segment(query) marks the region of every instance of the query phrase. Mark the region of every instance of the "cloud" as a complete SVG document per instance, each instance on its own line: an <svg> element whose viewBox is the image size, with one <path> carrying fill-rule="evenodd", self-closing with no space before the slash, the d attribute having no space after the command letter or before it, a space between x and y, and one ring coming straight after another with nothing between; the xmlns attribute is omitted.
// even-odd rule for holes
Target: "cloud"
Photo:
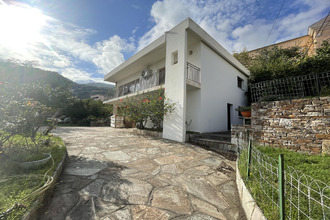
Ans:
<svg viewBox="0 0 330 220"><path fill-rule="evenodd" d="M151 15L152 21L156 24L145 34L140 39L138 49L142 48L163 34L168 30L189 16L217 40L221 42L227 49L232 46L226 43L226 42L235 25L240 22L251 13L256 10L253 5L254 0L213 1L185 0L180 1L172 0L165 0L163 1L158 1L153 4L150 15Z"/></svg>
<svg viewBox="0 0 330 220"><path fill-rule="evenodd" d="M138 50L144 47L186 18L190 17L204 29L223 46L230 52L235 51L240 51L245 48L249 50L264 46L269 33L280 8L281 2L262 1L252 0L242 0L220 1L212 0L208 1L190 0L184 0L180 1L174 0L164 0L155 2L152 7L150 14L154 26L139 39L138 44ZM271 44L281 40L294 38L306 34L308 26L322 18L330 7L330 2L322 0L297 0L285 4L276 23L275 27L266 44Z"/></svg>
<svg viewBox="0 0 330 220"><path fill-rule="evenodd" d="M113 69L123 62L124 62L124 57L123 52L131 52L135 50L135 48L134 43L125 40L116 35L107 40L100 42L98 42L94 45L98 52L98 55L94 58L92 60L95 65L104 73L106 73Z"/></svg>
<svg viewBox="0 0 330 220"><path fill-rule="evenodd" d="M123 39L116 35L102 41L91 44L87 41L94 35L98 33L94 30L80 27L73 24L64 22L45 15L30 6L23 4L8 5L0 1L0 12L11 10L17 24L24 24L32 27L35 31L27 33L21 33L19 27L6 26L8 30L1 30L7 33L13 33L14 40L11 41L11 35L0 37L0 58L5 59L9 58L24 61L28 60L35 62L35 66L43 69L55 71L76 82L87 82L91 81L98 82L103 81L103 76L124 61L124 52L130 52L135 50L134 39ZM35 20L37 19L42 20L42 25L35 27L28 22L22 22L29 19L25 16L21 16L23 11L26 16L36 16ZM30 35L37 36L34 41L27 41L25 37ZM23 30L32 30L29 26Z"/></svg>
<svg viewBox="0 0 330 220"><path fill-rule="evenodd" d="M245 47L249 50L264 46L268 35L278 12L281 2L273 1L245 0L159 0L152 5L150 12L149 24L151 28L139 37L141 31L138 27L132 30L131 36L126 39L116 35L100 41L91 43L92 37L98 34L96 30L80 27L71 23L67 23L45 15L27 5L20 4L10 5L0 0L0 12L8 12L7 7L19 7L18 14L13 17L17 24L24 24L28 26L34 22L22 22L31 19L42 20L37 27L9 29L7 32L1 29L0 42L0 59L12 58L24 61L35 61L39 68L56 71L76 82L103 81L103 76L124 61L124 54L130 54L141 49L162 35L167 31L188 17L190 17L230 52L240 51ZM309 26L325 16L330 7L330 2L322 0L294 0L286 3L267 42L269 44L305 35ZM13 39L3 34L11 31L16 31ZM25 33L19 32L23 30L36 30L37 32ZM23 16L22 10L27 10L29 16ZM9 19L0 19L0 25L2 21L9 23ZM10 15L14 15L16 8L12 8Z"/></svg>

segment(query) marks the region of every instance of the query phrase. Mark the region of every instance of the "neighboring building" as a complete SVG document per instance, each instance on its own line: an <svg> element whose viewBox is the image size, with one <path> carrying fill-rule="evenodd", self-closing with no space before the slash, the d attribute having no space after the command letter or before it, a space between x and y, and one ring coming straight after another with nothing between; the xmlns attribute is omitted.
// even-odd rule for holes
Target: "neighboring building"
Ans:
<svg viewBox="0 0 330 220"><path fill-rule="evenodd" d="M301 48L302 48L303 52L308 50L308 55L312 55L315 54L317 48L319 48L324 40L329 40L330 38L330 16L328 16L324 18L315 23L308 28L308 34L303 36L292 39L274 44L260 48L254 50L248 51L249 55L254 56L258 54L261 50L271 48L275 46L277 46L281 48L285 48L297 46Z"/></svg>
<svg viewBox="0 0 330 220"><path fill-rule="evenodd" d="M163 138L169 139L185 143L186 123L192 121L187 130L204 133L230 130L230 124L242 124L242 118L233 110L239 106L246 106L245 93L247 86L248 70L242 65L227 51L216 41L191 19L188 18L167 32L106 75L104 78L107 81L116 83L117 97L103 103L114 104L120 103L120 99L124 100L128 96L133 96L137 94L137 91L144 92L152 92L162 87L166 89L166 95L170 102L177 104L174 112L165 116L163 124ZM113 126L118 123L112 122Z"/></svg>
<svg viewBox="0 0 330 220"><path fill-rule="evenodd" d="M98 95L94 95L90 96L91 99L96 100L104 101L105 100L105 96L103 95L102 95L96 94Z"/></svg>

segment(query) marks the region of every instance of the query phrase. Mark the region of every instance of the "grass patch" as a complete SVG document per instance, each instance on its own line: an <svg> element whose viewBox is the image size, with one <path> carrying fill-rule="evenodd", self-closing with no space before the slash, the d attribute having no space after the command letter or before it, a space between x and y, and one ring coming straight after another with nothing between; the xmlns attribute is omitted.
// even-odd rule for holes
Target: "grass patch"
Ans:
<svg viewBox="0 0 330 220"><path fill-rule="evenodd" d="M330 155L312 155L294 152L290 150L271 147L265 147L257 146L256 148L261 152L272 158L278 160L278 155L283 153L284 157L284 165L286 169L289 166L291 166L295 169L300 171L307 175L311 176L314 179L319 180L325 183L330 184Z"/></svg>
<svg viewBox="0 0 330 220"><path fill-rule="evenodd" d="M284 149L269 147L254 146L252 152L250 176L247 181L247 148L241 152L238 164L240 172L245 183L258 205L263 211L267 219L271 220L279 219L278 200L278 180L277 176L278 158L279 154L284 154L284 166L287 173L285 185L285 198L286 215L292 219L307 219L304 214L311 215L311 219L323 219L323 213L322 208L318 203L312 200L321 201L319 185L322 190L325 185L319 182L311 182L314 179L329 185L330 179L330 155L311 155L294 152ZM323 197L323 201L325 205L330 206L330 200ZM330 217L330 210L324 209L326 219ZM323 194L330 198L330 189L326 189ZM299 202L299 211L289 202L289 198L297 207ZM293 180L290 175L293 170L288 167L292 167L297 171L293 173ZM313 199L309 200L307 195L310 194ZM298 192L298 183L297 178L300 182ZM315 189L316 191L310 190L308 189Z"/></svg>
<svg viewBox="0 0 330 220"><path fill-rule="evenodd" d="M25 170L20 168L17 164L11 157L11 153L16 152L14 151L12 152L8 150L8 155L7 153L4 157L4 153L0 154L0 165L1 163L0 172L0 215L8 209L19 202L22 206L15 208L11 213L4 218L7 219L19 219L32 205L37 198L38 197L30 196L30 194L45 184L46 179L42 176L49 170L48 176L51 176L63 157L66 152L66 149L63 141L59 137L55 137L47 136L50 140L49 146L44 146L42 149L49 153L50 152L54 161L54 165L52 160L49 161L44 165L34 169ZM19 136L14 138L20 139Z"/></svg>

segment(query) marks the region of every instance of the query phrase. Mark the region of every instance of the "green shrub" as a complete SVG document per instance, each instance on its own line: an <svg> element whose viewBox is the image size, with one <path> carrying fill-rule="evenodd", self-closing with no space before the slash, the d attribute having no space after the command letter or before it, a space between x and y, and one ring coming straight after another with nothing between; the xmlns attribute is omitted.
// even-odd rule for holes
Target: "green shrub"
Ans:
<svg viewBox="0 0 330 220"><path fill-rule="evenodd" d="M148 94L140 94L133 97L127 97L125 101L121 101L121 104L116 107L118 111L118 115L130 118L132 120L136 123L136 128L144 129L149 119L153 124L155 130L160 131L162 130L162 125L163 119L166 114L171 113L175 109L175 105L170 103L169 102L165 95L164 89L160 89Z"/></svg>
<svg viewBox="0 0 330 220"><path fill-rule="evenodd" d="M330 96L330 84L329 86L325 86L321 88L320 95L323 96Z"/></svg>

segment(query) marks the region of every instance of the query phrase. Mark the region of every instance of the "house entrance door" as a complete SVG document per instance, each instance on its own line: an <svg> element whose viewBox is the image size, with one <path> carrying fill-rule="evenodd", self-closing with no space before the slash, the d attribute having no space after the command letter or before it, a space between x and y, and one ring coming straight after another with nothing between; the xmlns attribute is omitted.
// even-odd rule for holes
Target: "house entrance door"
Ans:
<svg viewBox="0 0 330 220"><path fill-rule="evenodd" d="M227 128L230 132L231 128L231 118L232 104L228 103L227 104Z"/></svg>

